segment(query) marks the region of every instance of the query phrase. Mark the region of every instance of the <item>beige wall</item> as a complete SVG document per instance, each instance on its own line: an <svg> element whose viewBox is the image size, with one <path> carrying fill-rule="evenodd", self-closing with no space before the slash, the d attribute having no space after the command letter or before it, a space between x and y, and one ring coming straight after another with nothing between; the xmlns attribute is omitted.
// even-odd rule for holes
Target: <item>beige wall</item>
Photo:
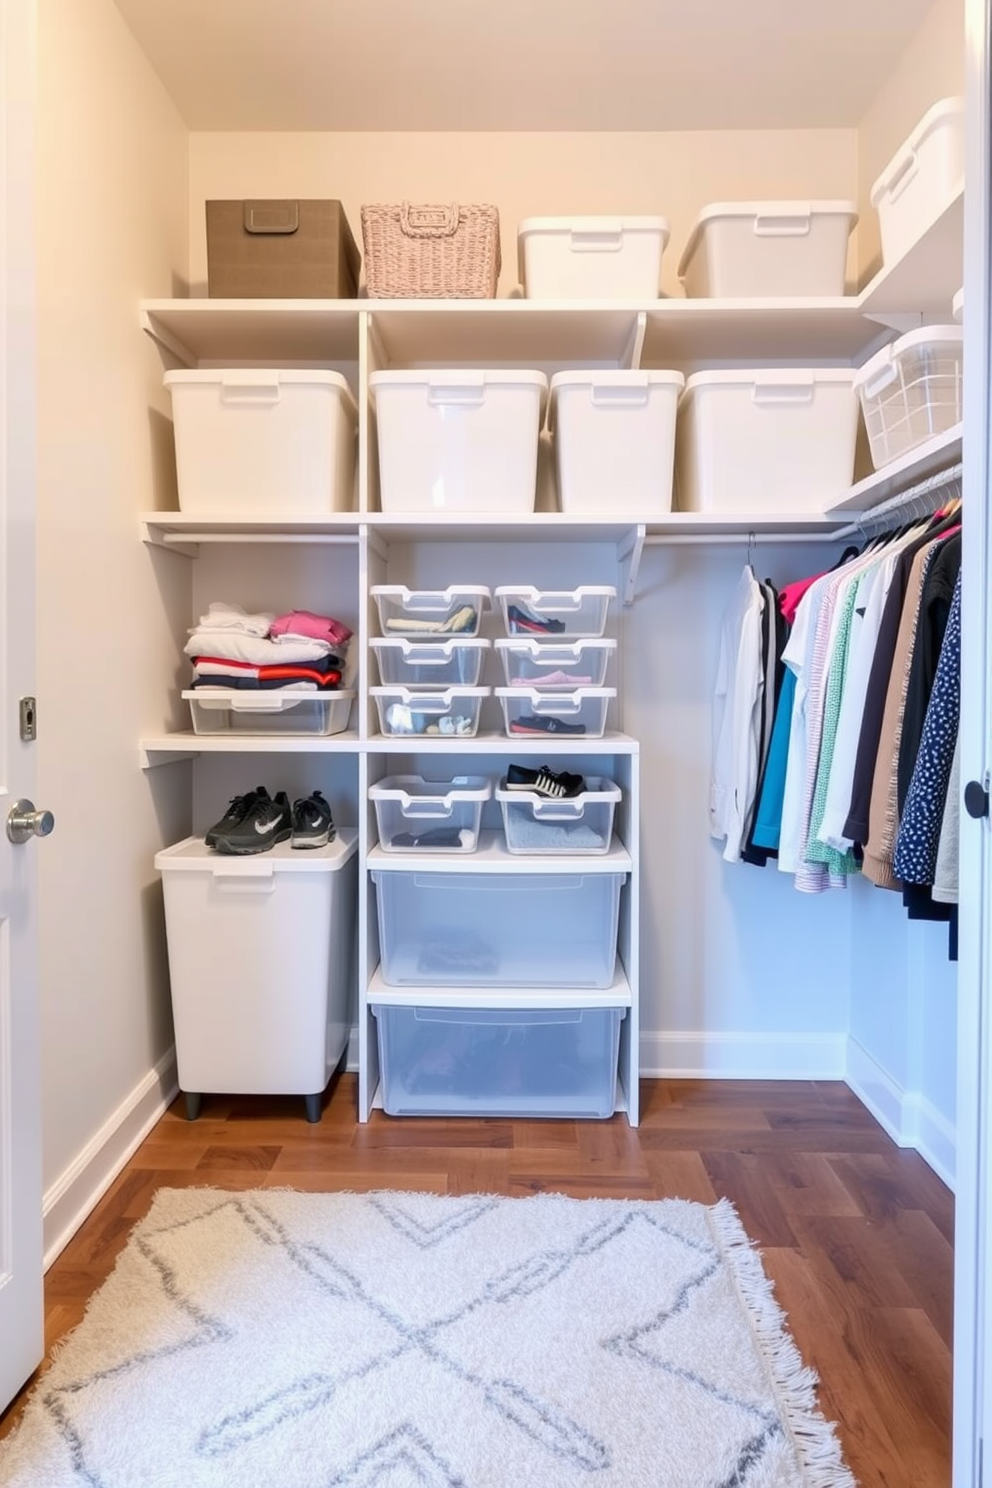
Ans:
<svg viewBox="0 0 992 1488"><path fill-rule="evenodd" d="M39 720L38 799L56 814L57 831L38 853L43 1054L44 1171L46 1190L61 1177L172 1044L153 851L185 828L189 789L182 765L146 778L138 768L138 741L143 729L163 723L176 665L175 635L188 621L189 565L169 555L150 556L139 540L137 512L166 501L170 478L159 416L167 410L157 352L138 327L139 297L182 293L187 261L187 136L184 125L110 0L41 0L39 22L38 300L39 304L38 667Z"/></svg>
<svg viewBox="0 0 992 1488"><path fill-rule="evenodd" d="M360 240L360 206L364 201L494 201L500 209L503 262L500 295L508 294L517 282L516 228L528 216L598 213L659 214L667 218L673 231L663 270L663 288L678 294L678 259L700 207L716 200L814 196L855 200L857 193L857 138L854 130L789 131L583 134L579 133L399 133L279 134L194 133L190 140L190 270L193 294L205 294L207 274L204 201L214 197L316 196L341 198L356 236Z"/></svg>
<svg viewBox="0 0 992 1488"><path fill-rule="evenodd" d="M858 168L860 228L858 238L859 265L862 281L870 277L882 264L877 219L869 201L872 184L930 106L942 98L964 93L965 36L964 0L935 0L927 18L907 48L897 68L887 77L858 129Z"/></svg>

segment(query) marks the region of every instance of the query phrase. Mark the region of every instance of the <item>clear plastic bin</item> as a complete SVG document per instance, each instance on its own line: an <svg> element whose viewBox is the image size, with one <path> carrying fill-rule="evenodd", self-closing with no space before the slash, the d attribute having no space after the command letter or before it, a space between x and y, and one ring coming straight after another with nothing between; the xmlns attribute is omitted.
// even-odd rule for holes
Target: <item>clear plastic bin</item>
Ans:
<svg viewBox="0 0 992 1488"><path fill-rule="evenodd" d="M521 872L481 873L426 872L380 867L371 871L377 894L382 977L388 986L454 987L607 988L614 982L620 895L625 873L527 872L521 859Z"/></svg>
<svg viewBox="0 0 992 1488"><path fill-rule="evenodd" d="M606 854L610 849L615 808L621 797L621 790L613 781L598 777L586 777L586 790L574 797L562 800L550 800L537 793L507 788L505 777L500 782L495 795L501 806L507 847L513 854Z"/></svg>
<svg viewBox="0 0 992 1488"><path fill-rule="evenodd" d="M257 734L332 735L346 730L355 693L352 689L323 694L310 691L286 690L262 690L255 692L242 689L199 688L182 692L182 697L189 702L194 733L204 735L213 735L230 733Z"/></svg>
<svg viewBox="0 0 992 1488"><path fill-rule="evenodd" d="M378 608L380 628L384 636L398 636L421 640L431 636L442 637L453 634L468 637L478 636L482 612L491 603L491 590L483 586L450 586L443 590L412 591L403 585L376 585L369 588Z"/></svg>
<svg viewBox="0 0 992 1488"><path fill-rule="evenodd" d="M436 691L414 691L402 686L387 687L379 686L369 690L377 705L382 735L394 736L440 735L455 737L472 737L477 733L482 700L490 695L489 687L453 687Z"/></svg>
<svg viewBox="0 0 992 1488"><path fill-rule="evenodd" d="M419 776L407 775L387 777L369 788L368 794L375 807L380 844L385 850L397 852L474 852L478 845L483 803L492 797L491 781L481 776L459 776L447 781L428 781Z"/></svg>
<svg viewBox="0 0 992 1488"><path fill-rule="evenodd" d="M601 637L605 629L609 605L617 597L615 588L608 586L583 586L567 591L548 591L529 586L499 586L494 594L500 606L506 636L516 637L572 639Z"/></svg>
<svg viewBox="0 0 992 1488"><path fill-rule="evenodd" d="M617 694L615 688L579 688L572 691L567 690L542 692L533 688L513 687L494 689L503 709L505 733L509 736L546 734L551 740L575 737L599 738L604 735L608 704Z"/></svg>
<svg viewBox="0 0 992 1488"><path fill-rule="evenodd" d="M614 1115L620 1028L624 1012L621 1008L544 1009L536 1008L440 1008L372 1004L377 1023L383 1105L388 1115L452 1115L605 1119Z"/></svg>
<svg viewBox="0 0 992 1488"><path fill-rule="evenodd" d="M877 470L960 422L962 413L963 335L961 325L917 328L881 350L855 375L855 385L859 393L873 462Z"/></svg>
<svg viewBox="0 0 992 1488"><path fill-rule="evenodd" d="M508 685L547 688L601 687L604 683L608 666L618 646L615 640L587 639L561 643L521 639L499 639L494 643L501 658Z"/></svg>
<svg viewBox="0 0 992 1488"><path fill-rule="evenodd" d="M428 686L434 689L455 685L475 687L478 683L485 655L489 648L489 640L473 638L426 641L393 637L386 639L371 638L370 643L377 659L382 685Z"/></svg>

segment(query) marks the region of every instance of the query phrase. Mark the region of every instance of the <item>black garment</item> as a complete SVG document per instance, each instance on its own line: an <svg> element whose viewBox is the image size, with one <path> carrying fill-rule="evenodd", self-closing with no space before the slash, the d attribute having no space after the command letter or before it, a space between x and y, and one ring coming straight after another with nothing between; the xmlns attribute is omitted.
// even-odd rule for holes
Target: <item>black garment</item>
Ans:
<svg viewBox="0 0 992 1488"><path fill-rule="evenodd" d="M762 671L766 681L773 666L774 686L774 705L770 711L762 705L758 782L741 859L755 866L765 866L769 858L778 858L777 849L769 849L754 845L753 836L766 774L771 736L778 707L785 670L783 655L791 629L781 613L778 592L767 579L761 585L765 601L762 623Z"/></svg>
<svg viewBox="0 0 992 1488"><path fill-rule="evenodd" d="M867 691L854 772L851 803L843 834L855 843L863 845L868 839L871 795L887 692L909 576L917 553L944 532L960 524L960 514L956 513L934 524L903 551L896 565L881 619Z"/></svg>
<svg viewBox="0 0 992 1488"><path fill-rule="evenodd" d="M954 591L961 565L962 536L958 534L942 544L929 567L921 598L900 743L897 779L899 816L902 817L919 750Z"/></svg>

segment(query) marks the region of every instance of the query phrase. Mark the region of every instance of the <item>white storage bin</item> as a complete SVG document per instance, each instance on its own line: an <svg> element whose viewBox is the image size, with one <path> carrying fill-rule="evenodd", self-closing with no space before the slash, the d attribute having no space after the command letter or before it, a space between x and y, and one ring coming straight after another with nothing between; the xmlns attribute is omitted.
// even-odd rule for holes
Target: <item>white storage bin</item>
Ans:
<svg viewBox="0 0 992 1488"><path fill-rule="evenodd" d="M436 690L453 685L474 686L478 683L485 655L489 648L488 640L476 638L423 641L393 637L384 639L374 638L369 640L378 664L381 681L384 685L428 686Z"/></svg>
<svg viewBox="0 0 992 1488"><path fill-rule="evenodd" d="M251 691L239 689L199 688L182 692L182 697L189 702L194 733L206 735L234 733L257 734L333 735L347 728L354 690L342 690L330 693L285 689Z"/></svg>
<svg viewBox="0 0 992 1488"><path fill-rule="evenodd" d="M514 687L545 688L603 687L609 662L618 648L615 640L587 639L567 642L521 639L499 639L494 643L502 661L507 684Z"/></svg>
<svg viewBox="0 0 992 1488"><path fill-rule="evenodd" d="M620 892L626 874L527 872L521 864L521 872L460 874L376 869L371 873L377 892L382 977L387 985L449 987L607 988L614 981Z"/></svg>
<svg viewBox="0 0 992 1488"><path fill-rule="evenodd" d="M710 204L701 212L684 250L678 272L688 297L748 298L753 297L844 296L848 240L858 218L855 204L848 201L766 201Z"/></svg>
<svg viewBox="0 0 992 1488"><path fill-rule="evenodd" d="M678 507L684 511L799 514L820 512L852 484L859 408L851 369L806 370L733 370L702 372L689 377L680 405L676 459Z"/></svg>
<svg viewBox="0 0 992 1488"><path fill-rule="evenodd" d="M585 688L546 692L518 686L494 689L503 709L505 733L509 736L545 734L551 739L581 736L598 739L604 735L608 704L617 694L615 688Z"/></svg>
<svg viewBox="0 0 992 1488"><path fill-rule="evenodd" d="M518 229L518 259L520 278L526 297L537 299L614 299L644 301L658 298L663 254L669 238L669 225L663 217L541 217L522 220Z"/></svg>
<svg viewBox="0 0 992 1488"><path fill-rule="evenodd" d="M610 586L580 586L572 590L562 591L541 590L531 586L508 585L496 587L495 597L500 607L505 634L510 637L521 636L569 639L601 637L605 628L610 602L616 598L616 589Z"/></svg>
<svg viewBox="0 0 992 1488"><path fill-rule="evenodd" d="M383 1107L388 1115L546 1117L605 1120L614 1114L622 1008L448 1008L371 1004L377 1023Z"/></svg>
<svg viewBox="0 0 992 1488"><path fill-rule="evenodd" d="M265 514L276 517L352 510L356 448L357 408L344 378L335 372L318 370L203 369L166 372L164 380L172 399L176 453L179 507L183 512L230 516Z"/></svg>
<svg viewBox="0 0 992 1488"><path fill-rule="evenodd" d="M930 327L913 330L879 352L855 374L855 386L859 392L874 466L877 470L961 421L962 409L963 333L961 326Z"/></svg>
<svg viewBox="0 0 992 1488"><path fill-rule="evenodd" d="M392 736L419 735L440 735L458 737L472 737L477 733L482 699L491 695L488 687L453 687L436 691L414 691L402 686L369 688L377 706L382 734Z"/></svg>
<svg viewBox="0 0 992 1488"><path fill-rule="evenodd" d="M533 511L535 503L539 431L548 387L546 375L536 371L477 371L460 369L437 371L393 371L372 373L369 380L377 418L381 506L384 512L466 512L519 514Z"/></svg>
<svg viewBox="0 0 992 1488"><path fill-rule="evenodd" d="M357 832L343 830L327 848L301 852L281 843L263 854L242 858L215 855L202 840L190 838L155 855L155 867L162 875L179 1086L191 1095L205 1092L314 1095L322 1091L346 1047L353 1015Z"/></svg>
<svg viewBox="0 0 992 1488"><path fill-rule="evenodd" d="M586 788L580 795L561 800L550 800L534 792L507 788L505 776L497 787L496 797L501 806L507 848L513 854L606 854L610 849L615 808L621 797L621 789L611 780L586 776Z"/></svg>
<svg viewBox="0 0 992 1488"><path fill-rule="evenodd" d="M652 516L671 511L677 401L685 381L682 373L665 371L562 372L552 377L550 410L561 511L582 512L606 516L617 513Z"/></svg>
<svg viewBox="0 0 992 1488"><path fill-rule="evenodd" d="M930 108L872 186L870 200L878 215L884 265L890 266L898 261L923 235L949 204L963 185L965 104L962 97L952 97L939 101Z"/></svg>
<svg viewBox="0 0 992 1488"><path fill-rule="evenodd" d="M457 776L447 781L428 781L419 776L389 776L369 788L368 794L375 806L380 845L386 850L398 852L473 852L477 849L483 803L491 798L492 788L489 779L479 776Z"/></svg>
<svg viewBox="0 0 992 1488"><path fill-rule="evenodd" d="M402 585L375 585L370 587L370 594L377 604L380 628L384 636L399 636L414 639L455 634L467 637L478 636L483 609L491 602L491 590L481 586L450 586L444 590L413 591Z"/></svg>

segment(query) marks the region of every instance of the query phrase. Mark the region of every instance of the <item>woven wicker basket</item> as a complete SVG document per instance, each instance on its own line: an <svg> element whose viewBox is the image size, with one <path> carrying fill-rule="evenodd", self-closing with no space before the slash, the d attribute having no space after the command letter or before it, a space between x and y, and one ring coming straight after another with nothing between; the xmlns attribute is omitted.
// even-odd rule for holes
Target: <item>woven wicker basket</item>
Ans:
<svg viewBox="0 0 992 1488"><path fill-rule="evenodd" d="M361 208L367 294L374 298L495 298L501 262L498 208L485 205L402 205L368 205Z"/></svg>

